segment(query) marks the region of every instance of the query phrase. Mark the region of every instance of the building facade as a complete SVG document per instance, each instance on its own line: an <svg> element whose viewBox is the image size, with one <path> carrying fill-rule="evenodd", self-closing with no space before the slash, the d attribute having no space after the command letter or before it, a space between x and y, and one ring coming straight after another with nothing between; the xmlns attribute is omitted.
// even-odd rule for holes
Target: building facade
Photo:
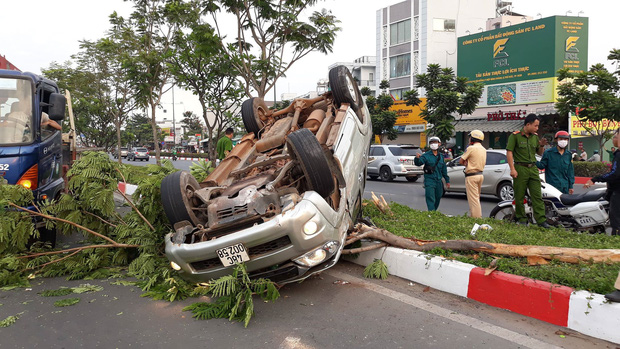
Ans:
<svg viewBox="0 0 620 349"><path fill-rule="evenodd" d="M376 66L375 79L378 85L383 79L390 82L389 92L395 100L400 100L405 92L416 88L416 74L423 74L429 64L439 64L443 67L457 68L457 38L471 32L482 31L488 19L496 17L496 0L408 0L380 9L376 13ZM392 143L424 145L424 128L417 125L403 125L401 121L397 122L399 137L394 141L386 141ZM416 116L407 116L407 118L417 120Z"/></svg>
<svg viewBox="0 0 620 349"><path fill-rule="evenodd" d="M0 69L4 69L11 70L22 71L19 69L13 64L6 59L5 56L0 55Z"/></svg>
<svg viewBox="0 0 620 349"><path fill-rule="evenodd" d="M557 130L569 130L568 115L559 115L555 108L558 84L557 73L559 69L567 68L574 73L588 70L587 54L588 50L588 18L578 17L555 16L533 20L525 16L501 16L506 17L488 21L490 30L463 36L458 38L458 75L484 85L483 93L475 112L462 118L455 125L457 145L464 145L468 131L475 129L485 132L484 146L492 148L505 148L508 136L513 132L521 129L526 115L533 113L542 118L538 134L551 139ZM510 23L510 19L521 22L517 24Z"/></svg>

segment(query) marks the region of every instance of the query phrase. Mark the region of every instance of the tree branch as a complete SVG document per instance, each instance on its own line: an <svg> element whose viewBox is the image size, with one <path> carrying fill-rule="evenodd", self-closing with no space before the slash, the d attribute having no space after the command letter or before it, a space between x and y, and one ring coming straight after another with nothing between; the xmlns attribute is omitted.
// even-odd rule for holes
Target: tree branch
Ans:
<svg viewBox="0 0 620 349"><path fill-rule="evenodd" d="M352 249L346 249L342 250L341 254L343 255L350 254L355 254L367 251L378 249L380 248L389 246L389 244L384 242L383 242L381 243L380 243L369 245L363 247Z"/></svg>

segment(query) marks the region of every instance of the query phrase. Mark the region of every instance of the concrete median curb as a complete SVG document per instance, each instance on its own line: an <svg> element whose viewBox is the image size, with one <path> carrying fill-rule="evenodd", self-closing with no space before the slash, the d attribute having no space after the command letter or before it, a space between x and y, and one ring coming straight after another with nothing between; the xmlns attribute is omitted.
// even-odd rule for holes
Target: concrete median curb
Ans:
<svg viewBox="0 0 620 349"><path fill-rule="evenodd" d="M577 291L569 287L496 271L487 276L484 275L485 269L469 264L428 255L420 252L389 247L361 253L359 257L352 261L365 267L377 259L381 259L387 264L390 274L446 292L476 300L480 302L571 329L587 335L620 344L620 303L607 303L603 295L582 291Z"/></svg>

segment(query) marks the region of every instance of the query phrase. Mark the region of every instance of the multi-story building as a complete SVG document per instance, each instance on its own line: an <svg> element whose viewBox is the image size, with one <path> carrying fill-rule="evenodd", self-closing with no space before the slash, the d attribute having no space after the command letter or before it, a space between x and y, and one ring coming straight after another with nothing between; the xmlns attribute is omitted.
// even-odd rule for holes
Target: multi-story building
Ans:
<svg viewBox="0 0 620 349"><path fill-rule="evenodd" d="M377 60L376 71L377 81L388 80L390 84L390 93L396 99L400 99L403 93L415 87L415 75L424 73L428 65L434 63L439 64L443 67L452 67L456 72L457 60L457 37L482 30L487 20L496 16L496 0L407 0L381 9L376 12L376 54Z"/></svg>
<svg viewBox="0 0 620 349"><path fill-rule="evenodd" d="M381 9L376 12L376 55L377 59L375 77L378 86L383 79L390 83L389 92L396 101L394 109L399 115L396 125L399 136L396 140L385 142L394 143L406 143L424 146L426 123L419 115L420 109L405 106L403 102L399 102L405 92L416 88L416 74L423 74L429 64L439 64L443 67L457 68L457 37L483 30L489 18L496 18L497 0L407 0Z"/></svg>

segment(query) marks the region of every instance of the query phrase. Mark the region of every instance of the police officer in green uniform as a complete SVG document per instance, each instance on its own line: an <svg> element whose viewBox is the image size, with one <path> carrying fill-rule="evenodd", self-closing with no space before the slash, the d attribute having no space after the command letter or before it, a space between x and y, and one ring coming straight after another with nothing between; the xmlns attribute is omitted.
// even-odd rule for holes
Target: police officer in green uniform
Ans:
<svg viewBox="0 0 620 349"><path fill-rule="evenodd" d="M545 151L541 161L537 162L536 165L539 169L545 170L545 176L546 182L559 190L565 194L573 194L574 174L574 168L572 162L572 155L566 148L569 142L570 135L565 131L558 131L555 135L555 140L558 146L550 148Z"/></svg>
<svg viewBox="0 0 620 349"><path fill-rule="evenodd" d="M544 204L542 200L541 187L538 168L536 166L536 154L542 155L546 144L546 139L539 140L537 133L540 122L538 118L535 114L530 114L525 117L523 129L515 132L509 136L506 147L507 153L507 160L510 167L510 175L514 178L513 185L515 195L516 217L517 222L521 224L527 224L523 202L527 188L530 195L535 219L539 226L546 228L551 227L546 221Z"/></svg>
<svg viewBox="0 0 620 349"><path fill-rule="evenodd" d="M423 154L424 155L417 154L414 162L416 166L424 166L424 182L426 203L428 211L433 211L437 210L443 193L443 185L442 178L445 179L447 188L450 188L449 178L447 172L447 167L445 163L443 155L438 151L440 143L440 139L437 137L431 137L429 140L429 144L430 150Z"/></svg>

